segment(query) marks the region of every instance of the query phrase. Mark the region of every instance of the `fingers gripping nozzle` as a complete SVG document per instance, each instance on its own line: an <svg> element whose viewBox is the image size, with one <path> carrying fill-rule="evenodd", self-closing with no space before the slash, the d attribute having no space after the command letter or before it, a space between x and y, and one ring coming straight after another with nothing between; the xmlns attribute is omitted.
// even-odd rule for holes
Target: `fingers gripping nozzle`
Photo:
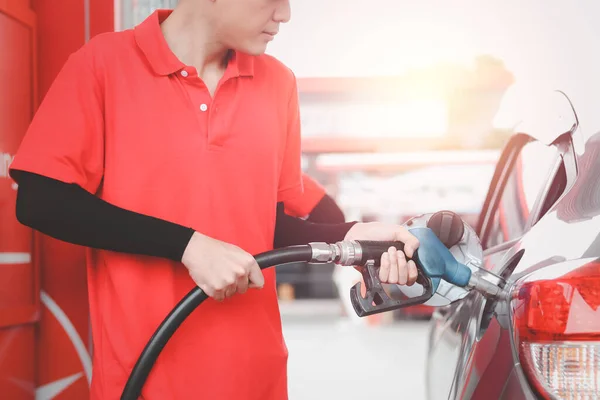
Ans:
<svg viewBox="0 0 600 400"><path fill-rule="evenodd" d="M418 268L418 276L417 281L423 285L424 289L423 293L419 296L411 298L399 300L390 298L384 289L381 281L379 278L379 264L372 260L360 269L365 286L365 293L363 297L362 292L361 282L355 284L350 290L350 296L353 307L357 315L361 317L424 303L433 296L434 292L433 284L432 280L423 273L422 269Z"/></svg>
<svg viewBox="0 0 600 400"><path fill-rule="evenodd" d="M423 294L402 300L393 300L389 298L383 288L378 276L378 261L382 253L390 247L379 248L377 252L371 253L371 259L376 260L371 264L360 269L363 275L365 286L365 297L361 296L361 287L359 282L351 290L351 299L357 315L364 316L425 303L431 298L438 289L441 279L453 284L464 287L468 285L471 274L470 268L458 262L434 231L427 227L408 229L418 239L420 244L412 259L417 267L418 273L417 282L423 286Z"/></svg>
<svg viewBox="0 0 600 400"><path fill-rule="evenodd" d="M471 269L465 265L458 262L433 230L427 227L408 229L419 240L420 244L412 259L416 264L418 272L417 282L423 286L423 293L418 296L401 300L392 299L385 291L379 276L380 258L392 246L399 250L403 250L404 244L400 242L345 241L334 244L315 243L311 244L313 251L313 260L320 262L332 262L347 266L355 266L361 272L364 282L364 297L362 293L362 286L360 282L351 288L350 295L353 306L358 316L365 316L424 303L428 301L436 291L442 279L452 284L463 287L467 287L471 279Z"/></svg>
<svg viewBox="0 0 600 400"><path fill-rule="evenodd" d="M382 254L386 252L392 246L401 251L405 245L401 242L357 241L342 241L335 244L319 243L311 243L313 254L313 262L332 262L344 266L357 266L362 275L365 285L365 296L361 296L361 286L358 282L350 291L351 302L357 315L362 316L389 311L395 309L424 303L433 295L434 291L431 279L424 274L422 268L418 268L418 281L425 287L424 293L420 296L403 300L394 300L387 295L379 278L379 265Z"/></svg>

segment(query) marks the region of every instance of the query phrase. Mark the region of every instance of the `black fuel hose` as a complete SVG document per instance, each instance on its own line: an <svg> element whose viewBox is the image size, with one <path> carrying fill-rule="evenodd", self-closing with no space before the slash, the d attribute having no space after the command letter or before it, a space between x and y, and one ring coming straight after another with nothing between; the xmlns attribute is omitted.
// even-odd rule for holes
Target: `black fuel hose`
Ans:
<svg viewBox="0 0 600 400"><path fill-rule="evenodd" d="M181 300L162 322L149 341L142 352L131 373L121 396L121 400L137 400L152 368L164 347L181 324L208 296L199 287L195 287ZM294 246L273 250L256 255L255 259L261 269L292 262L309 262L312 258L312 248L308 245Z"/></svg>

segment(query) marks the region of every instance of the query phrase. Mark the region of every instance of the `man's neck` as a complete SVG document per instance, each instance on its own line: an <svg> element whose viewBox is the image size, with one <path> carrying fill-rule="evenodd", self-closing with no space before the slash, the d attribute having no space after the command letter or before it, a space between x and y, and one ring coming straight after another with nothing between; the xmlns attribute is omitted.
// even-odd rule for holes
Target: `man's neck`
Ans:
<svg viewBox="0 0 600 400"><path fill-rule="evenodd" d="M219 43L211 29L209 21L197 11L189 7L184 7L183 1L178 8L177 6L173 11L161 25L161 29L167 43L174 54L185 64L195 67L199 76L203 76L207 74L213 75L215 72L220 73L224 72L230 55L230 51L220 43Z"/></svg>

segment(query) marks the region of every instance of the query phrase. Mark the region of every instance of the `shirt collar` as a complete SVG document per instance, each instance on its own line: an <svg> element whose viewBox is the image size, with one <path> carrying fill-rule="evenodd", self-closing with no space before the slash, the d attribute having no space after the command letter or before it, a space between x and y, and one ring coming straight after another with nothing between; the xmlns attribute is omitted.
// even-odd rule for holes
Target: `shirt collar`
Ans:
<svg viewBox="0 0 600 400"><path fill-rule="evenodd" d="M165 39L161 30L160 25L170 14L173 10L168 10L158 9L138 25L134 29L134 36L138 46L144 54L155 73L162 76L168 75L181 70L187 66L179 60L169 47ZM225 74L229 77L244 76L253 76L254 72L254 58L250 55L237 51L232 51Z"/></svg>

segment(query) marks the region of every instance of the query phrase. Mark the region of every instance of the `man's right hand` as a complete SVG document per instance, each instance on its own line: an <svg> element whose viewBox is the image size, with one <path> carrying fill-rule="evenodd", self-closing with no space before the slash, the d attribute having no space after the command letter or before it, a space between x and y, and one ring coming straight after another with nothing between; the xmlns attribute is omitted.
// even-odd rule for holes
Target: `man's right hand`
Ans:
<svg viewBox="0 0 600 400"><path fill-rule="evenodd" d="M240 248L234 245L208 237L195 231L183 254L182 262L187 268L192 279L207 295L219 301L232 296L235 292L244 293L250 288L262 288L264 284L264 278L261 270L253 256Z"/></svg>

